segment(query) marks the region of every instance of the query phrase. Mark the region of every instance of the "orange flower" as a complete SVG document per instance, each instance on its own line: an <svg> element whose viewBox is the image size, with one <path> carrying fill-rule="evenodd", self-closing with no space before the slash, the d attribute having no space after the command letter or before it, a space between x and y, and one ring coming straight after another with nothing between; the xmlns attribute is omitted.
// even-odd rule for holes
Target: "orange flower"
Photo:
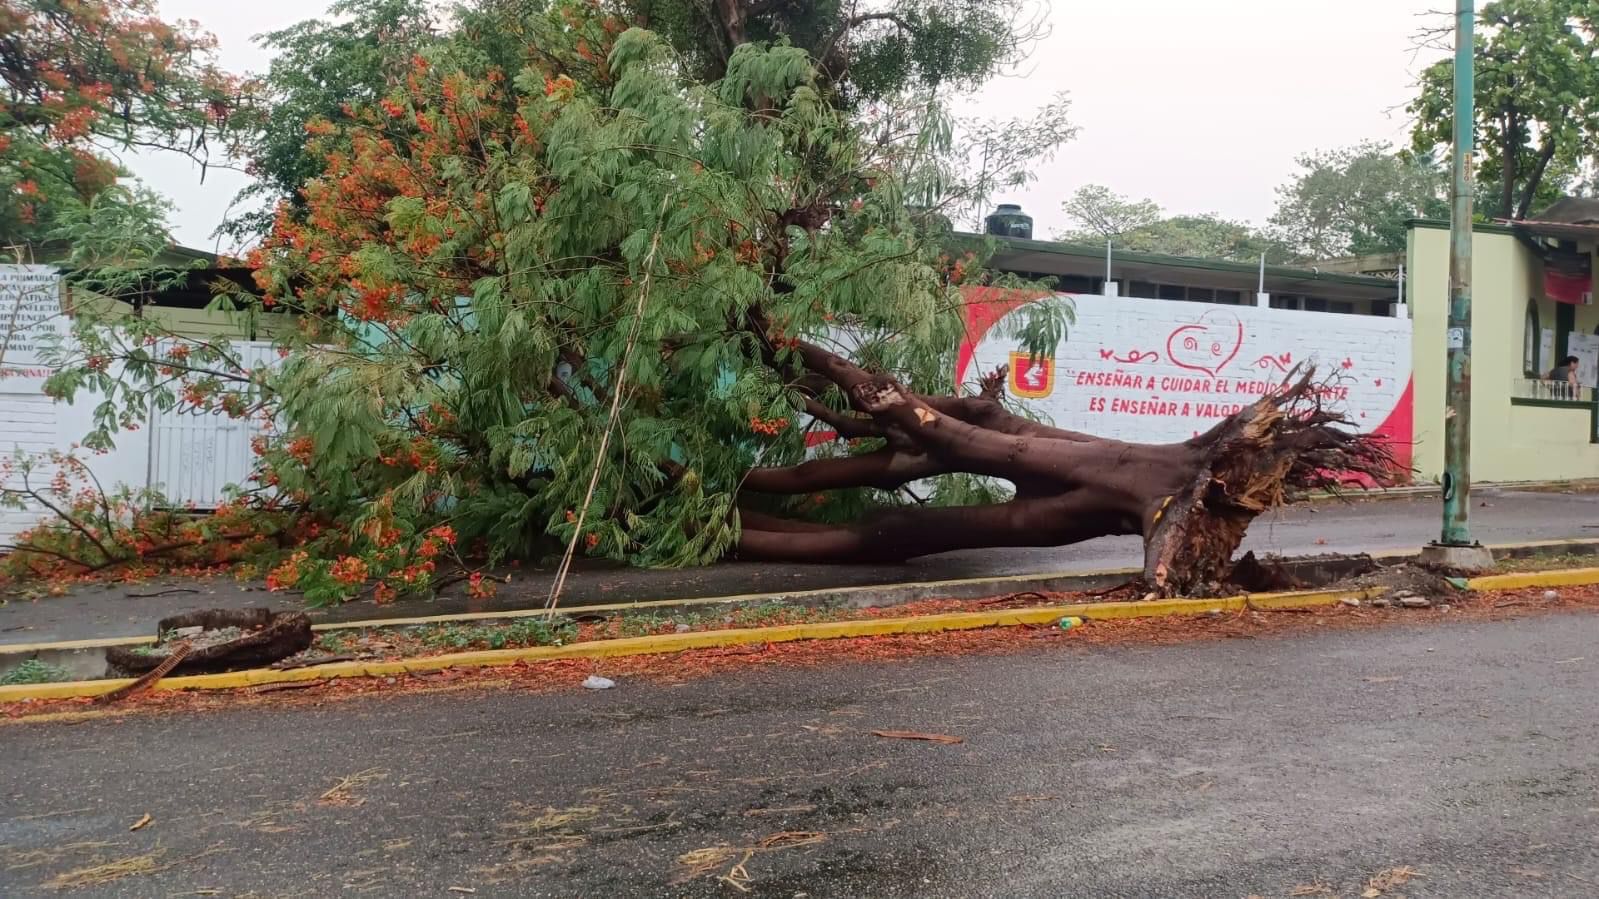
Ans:
<svg viewBox="0 0 1599 899"><path fill-rule="evenodd" d="M363 559L353 556L345 556L338 559L330 569L330 576L337 582L348 585L360 584L366 580L368 575L368 565Z"/></svg>

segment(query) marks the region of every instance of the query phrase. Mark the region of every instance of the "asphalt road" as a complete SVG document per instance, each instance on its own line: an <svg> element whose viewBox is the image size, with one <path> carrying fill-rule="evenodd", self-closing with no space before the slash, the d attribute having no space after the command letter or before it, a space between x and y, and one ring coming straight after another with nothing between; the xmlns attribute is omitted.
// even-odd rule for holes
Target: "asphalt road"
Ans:
<svg viewBox="0 0 1599 899"><path fill-rule="evenodd" d="M1135 537L1104 538L1072 546L1043 549L999 549L957 552L922 558L903 565L824 566L729 563L695 569L650 571L611 567L581 567L570 576L561 602L565 606L818 589L1008 575L1082 572L1141 566L1141 541ZM0 645L153 634L160 618L201 607L296 606L295 598L219 579L185 586L190 591L150 596L169 585L91 587L36 602L14 601L0 606ZM1327 502L1293 507L1259 518L1250 529L1243 548L1285 555L1413 550L1438 537L1441 507L1436 496L1350 503ZM1566 494L1480 489L1472 513L1473 536L1486 544L1599 536L1599 499L1591 494ZM542 607L550 589L549 573L520 569L495 597L475 600L456 595L429 601L396 602L380 607L364 601L311 612L318 621L341 621Z"/></svg>
<svg viewBox="0 0 1599 899"><path fill-rule="evenodd" d="M1019 655L936 659L812 670L767 668L679 685L634 681L605 692L482 691L373 698L312 708L257 707L198 714L0 726L5 761L0 803L0 896L43 895L66 874L119 859L151 869L73 895L721 897L1132 897L1359 896L1380 873L1403 867L1420 874L1384 897L1593 896L1599 889L1599 616L1574 614L1192 643L1173 647L1095 647L1066 639ZM964 738L958 746L873 737L872 729L928 730Z"/></svg>

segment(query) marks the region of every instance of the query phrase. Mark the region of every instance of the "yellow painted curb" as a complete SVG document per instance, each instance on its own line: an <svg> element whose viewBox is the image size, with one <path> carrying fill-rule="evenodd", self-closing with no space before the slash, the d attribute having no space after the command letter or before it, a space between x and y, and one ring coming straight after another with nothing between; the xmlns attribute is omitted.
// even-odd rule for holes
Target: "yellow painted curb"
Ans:
<svg viewBox="0 0 1599 899"><path fill-rule="evenodd" d="M1127 577L1140 574L1140 569L1127 568L1076 572L1063 572L867 585L799 591L739 594L711 597L624 602L559 609L558 614L595 614L656 609L730 605L768 600L801 601L811 596L893 589L909 589L931 592L944 588L968 586L975 583L994 584L996 593L1003 592L1005 585L1070 578ZM463 613L383 619L369 619L313 624L313 631L324 632L422 626L456 623L512 621L549 615L543 608L474 613ZM33 655L38 653L152 644L155 636L101 638L55 642L0 644L0 655ZM1599 538L1574 539L1495 544L1489 547L1493 551L1539 549L1562 546L1599 545ZM1416 550L1392 550L1369 553L1374 558L1383 559L1415 556ZM1520 577L1521 573L1492 577ZM1516 588L1496 586L1488 589L1512 589Z"/></svg>
<svg viewBox="0 0 1599 899"><path fill-rule="evenodd" d="M1334 605L1345 599L1365 599L1382 591L1380 587L1351 590L1302 591L1217 598L1090 603L1031 608L743 628L603 640L567 645L462 652L388 661L334 663L287 670L263 669L165 678L154 685L157 690L224 690L269 684L353 677L397 676L457 668L487 667L577 658L598 658L656 654L753 644L967 630L994 627L1055 624L1069 618L1074 625L1083 621L1194 615L1216 611L1269 610ZM1468 588L1474 591L1599 584L1599 567L1483 576L1468 580ZM95 696L132 683L132 678L0 686L0 703Z"/></svg>
<svg viewBox="0 0 1599 899"><path fill-rule="evenodd" d="M333 663L288 670L264 669L164 678L153 686L160 690L224 690L268 684L353 677L397 676L455 668L487 667L575 658L597 658L667 653L750 644L940 632L995 627L1056 624L1067 618L1076 624L1085 619L1118 619L1202 614L1213 611L1237 611L1252 607L1266 609L1332 605L1347 597L1364 597L1370 590L1349 591L1309 591L1228 598L1092 603L1045 607L731 629L604 640L567 645L462 652L389 661ZM0 687L0 703L101 695L132 682L131 678Z"/></svg>
<svg viewBox="0 0 1599 899"><path fill-rule="evenodd" d="M1504 590L1540 587L1575 586L1599 584L1599 567L1528 572L1516 572L1468 578L1468 588L1474 590Z"/></svg>

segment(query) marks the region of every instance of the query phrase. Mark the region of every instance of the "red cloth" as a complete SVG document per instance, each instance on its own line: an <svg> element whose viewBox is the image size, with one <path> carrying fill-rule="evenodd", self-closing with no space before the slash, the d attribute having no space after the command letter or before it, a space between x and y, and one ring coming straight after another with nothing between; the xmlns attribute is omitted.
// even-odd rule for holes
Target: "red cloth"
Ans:
<svg viewBox="0 0 1599 899"><path fill-rule="evenodd" d="M1556 302L1577 305L1584 305L1591 301L1592 276L1589 272L1576 273L1564 272L1546 268L1544 272L1543 283L1544 294Z"/></svg>

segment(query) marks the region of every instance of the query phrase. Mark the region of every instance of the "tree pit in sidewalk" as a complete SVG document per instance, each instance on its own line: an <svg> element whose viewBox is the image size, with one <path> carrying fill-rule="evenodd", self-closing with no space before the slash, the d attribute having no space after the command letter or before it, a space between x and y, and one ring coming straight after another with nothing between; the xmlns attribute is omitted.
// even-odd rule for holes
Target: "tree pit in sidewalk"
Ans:
<svg viewBox="0 0 1599 899"><path fill-rule="evenodd" d="M269 665L302 652L312 645L313 637L309 616L300 612L283 613L260 607L241 609L219 609L199 610L165 618L158 623L156 643L142 646L106 648L106 657L110 676L130 676L143 674L159 667L182 646L188 651L170 672L174 675L205 673Z"/></svg>

